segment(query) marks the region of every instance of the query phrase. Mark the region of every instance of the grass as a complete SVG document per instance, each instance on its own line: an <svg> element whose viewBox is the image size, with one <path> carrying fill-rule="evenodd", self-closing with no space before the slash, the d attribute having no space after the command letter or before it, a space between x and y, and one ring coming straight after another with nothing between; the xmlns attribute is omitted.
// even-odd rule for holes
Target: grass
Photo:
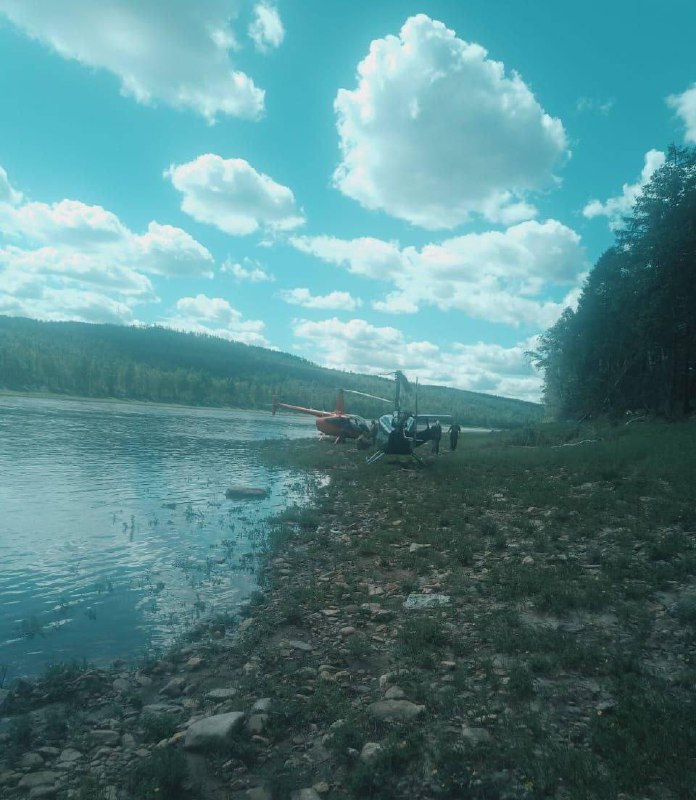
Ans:
<svg viewBox="0 0 696 800"><path fill-rule="evenodd" d="M414 740L410 726L382 729L369 719L361 705L353 703L345 724L332 734L330 748L340 765L341 797L605 798L653 796L657 786L663 798L695 797L693 733L685 728L696 703L696 547L696 425L536 426L512 434L465 436L457 453L426 459L426 466L415 471L382 461L366 469L357 453L317 443L289 446L281 460L298 451L297 464L327 470L333 479L302 527L296 511L284 522L293 526L295 539L276 542L293 574L302 575L301 562L292 558L295 543L306 547L301 558L318 573L339 574L347 588L312 581L291 589L269 586L291 600L280 623L313 627L312 614L325 607L378 602L397 615L374 643L369 617L341 651L369 671L372 658L406 672L397 679L409 700L425 704L429 714ZM310 714L304 703L284 720L286 732L313 724L323 727L337 718L335 707L318 701ZM451 595L451 605L424 612L403 612L402 599L410 592L437 591ZM368 740L384 745L377 759L368 766L351 756ZM490 732L490 739L463 740L456 732L464 725ZM349 541L327 533L332 529L351 531ZM372 596L370 586L391 587L384 596Z"/></svg>

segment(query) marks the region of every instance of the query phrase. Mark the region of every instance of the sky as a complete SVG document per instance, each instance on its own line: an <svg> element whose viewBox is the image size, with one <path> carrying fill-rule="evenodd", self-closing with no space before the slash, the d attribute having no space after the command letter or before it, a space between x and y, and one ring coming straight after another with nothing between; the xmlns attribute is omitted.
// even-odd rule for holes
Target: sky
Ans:
<svg viewBox="0 0 696 800"><path fill-rule="evenodd" d="M399 369L426 382L529 400L541 398L542 379L525 355L568 305L576 303L583 282L671 144L696 144L696 5L685 0L560 3L547 0L131 0L0 0L0 314L55 320L163 325L290 352L329 367L377 374Z"/></svg>

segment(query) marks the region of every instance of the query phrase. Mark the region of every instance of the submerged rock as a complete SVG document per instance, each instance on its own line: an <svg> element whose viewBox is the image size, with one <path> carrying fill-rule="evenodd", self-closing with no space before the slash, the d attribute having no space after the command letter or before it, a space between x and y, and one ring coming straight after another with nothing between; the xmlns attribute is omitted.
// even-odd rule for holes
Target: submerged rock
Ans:
<svg viewBox="0 0 696 800"><path fill-rule="evenodd" d="M227 488L224 495L229 499L242 498L264 498L268 496L268 490L264 488L242 485L234 485Z"/></svg>

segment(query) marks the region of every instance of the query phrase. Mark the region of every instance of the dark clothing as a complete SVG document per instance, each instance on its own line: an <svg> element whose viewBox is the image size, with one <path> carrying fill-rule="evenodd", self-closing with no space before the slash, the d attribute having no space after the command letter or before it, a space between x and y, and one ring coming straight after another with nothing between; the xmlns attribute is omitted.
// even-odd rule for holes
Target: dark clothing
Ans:
<svg viewBox="0 0 696 800"><path fill-rule="evenodd" d="M449 427L450 445L450 450L452 451L456 450L459 434L461 430L461 426L455 423Z"/></svg>
<svg viewBox="0 0 696 800"><path fill-rule="evenodd" d="M442 435L442 429L439 422L430 427L431 432L431 436L433 444L432 449L434 454L439 454L439 450L440 442Z"/></svg>

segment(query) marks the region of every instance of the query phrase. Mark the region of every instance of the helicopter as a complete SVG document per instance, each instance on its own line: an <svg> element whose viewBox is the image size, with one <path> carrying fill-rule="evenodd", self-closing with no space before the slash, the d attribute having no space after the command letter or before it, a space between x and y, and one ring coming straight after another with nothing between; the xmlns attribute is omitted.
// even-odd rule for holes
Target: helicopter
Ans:
<svg viewBox="0 0 696 800"><path fill-rule="evenodd" d="M379 418L376 442L378 449L365 460L368 465L374 463L387 455L401 456L405 455L412 456L419 464L423 463L422 459L415 453L415 449L433 438L433 430L430 425L430 420L449 419L452 415L444 414L418 414L418 384L416 380L415 402L416 408L415 413L401 410L401 392L410 390L411 386L403 372L398 370L388 375L394 375L395 381L395 390L394 409L393 413L384 415ZM419 424L424 422L426 427L419 430Z"/></svg>
<svg viewBox="0 0 696 800"><path fill-rule="evenodd" d="M320 433L334 438L336 443L347 438L356 439L364 435L370 435L370 425L362 416L346 413L345 409L344 389L339 389L337 394L336 407L334 411L327 411L298 406L280 402L276 396L273 397L273 414L275 415L278 409L285 409L316 416L316 426ZM359 394L363 393L345 390L352 393Z"/></svg>

